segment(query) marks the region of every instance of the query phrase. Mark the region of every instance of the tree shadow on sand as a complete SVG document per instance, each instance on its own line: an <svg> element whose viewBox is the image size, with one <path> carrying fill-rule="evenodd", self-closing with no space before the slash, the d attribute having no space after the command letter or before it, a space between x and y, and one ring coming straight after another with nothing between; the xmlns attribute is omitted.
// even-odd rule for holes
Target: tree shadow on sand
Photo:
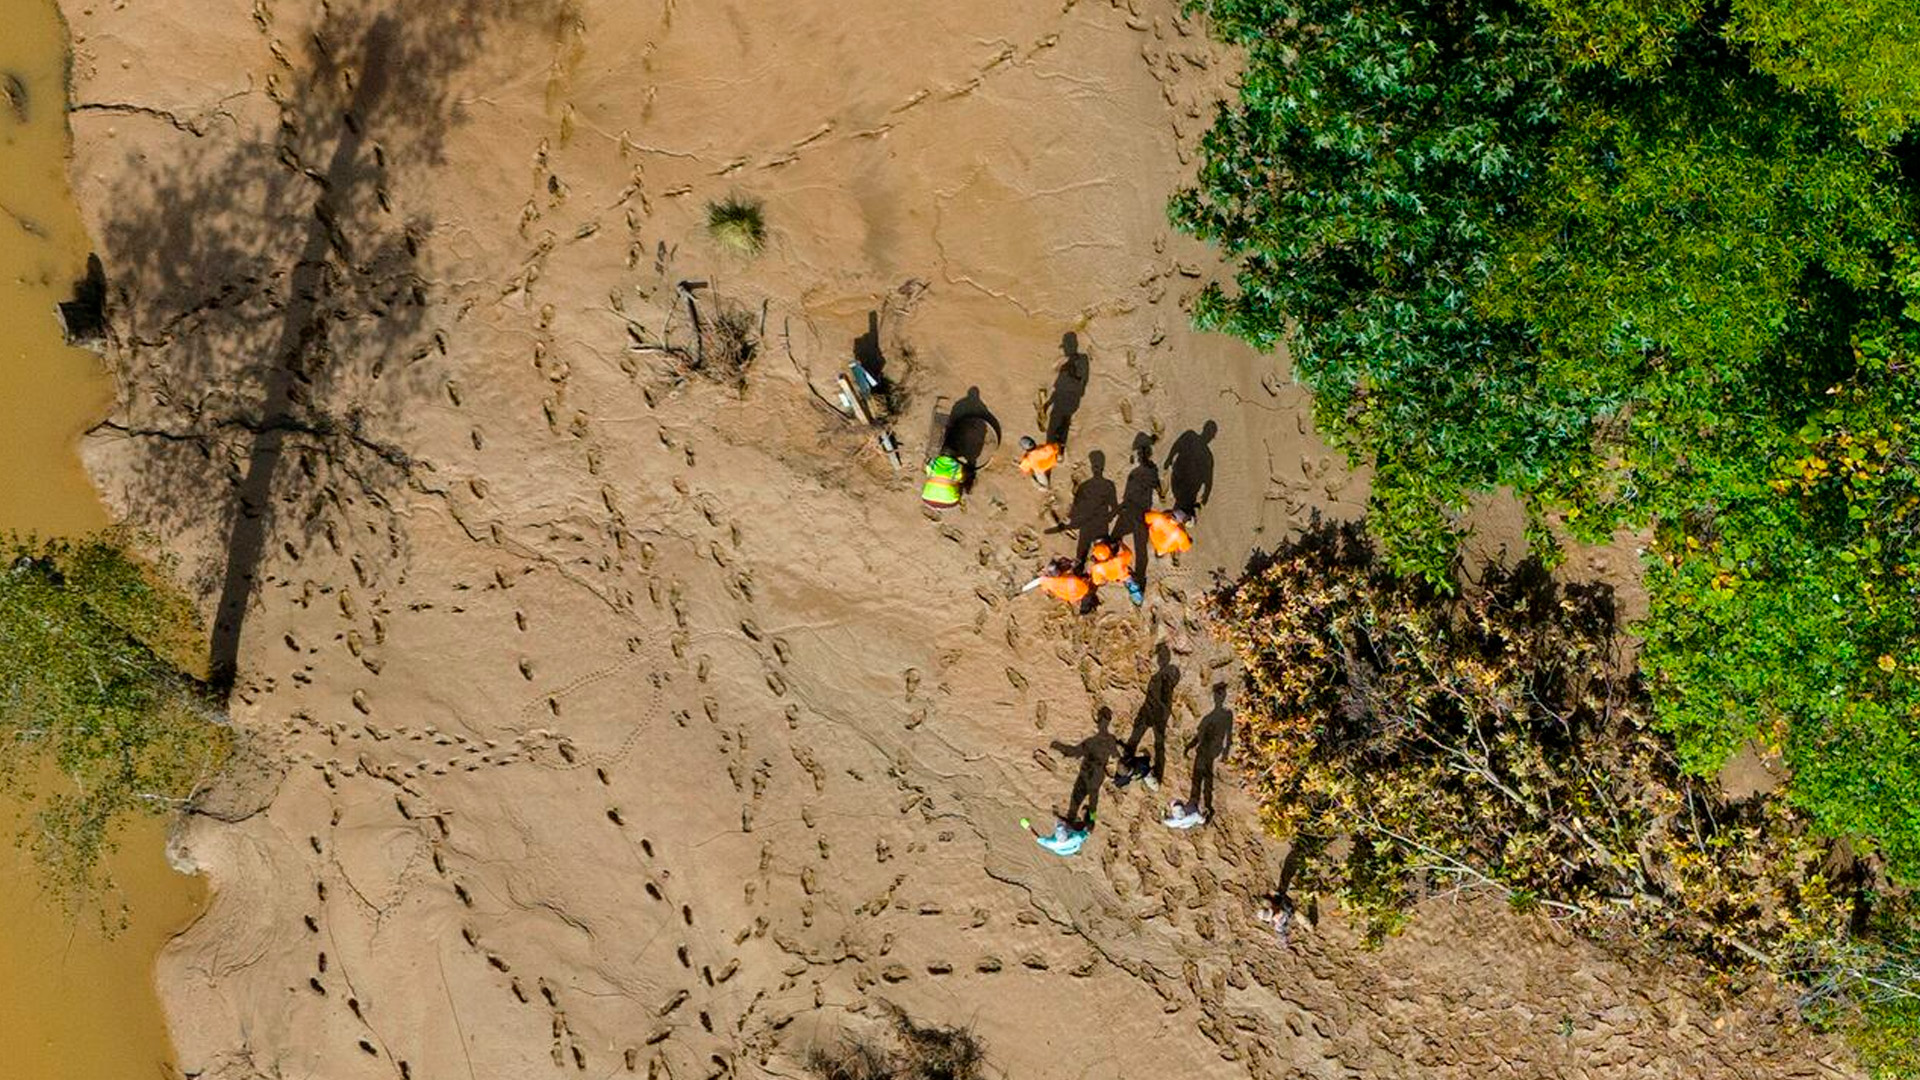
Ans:
<svg viewBox="0 0 1920 1080"><path fill-rule="evenodd" d="M209 675L223 687L234 678L245 618L272 547L294 562L318 538L349 559L365 585L375 566L401 553L390 497L426 469L404 446L404 412L435 389L428 357L447 348L433 318L445 301L421 255L431 218L402 211L390 186L394 168L439 162L446 134L463 119L449 81L476 56L486 35L510 22L538 25L557 16L550 0L464 0L330 4L312 27L261 26L283 61L267 84L279 123L221 125L152 162L137 155L123 168L101 239L108 258L110 339L122 369L123 409L97 432L142 440L126 495L144 524L166 537L216 528L222 554L197 568L193 585L218 598L209 656ZM280 48L277 31L305 46Z"/></svg>

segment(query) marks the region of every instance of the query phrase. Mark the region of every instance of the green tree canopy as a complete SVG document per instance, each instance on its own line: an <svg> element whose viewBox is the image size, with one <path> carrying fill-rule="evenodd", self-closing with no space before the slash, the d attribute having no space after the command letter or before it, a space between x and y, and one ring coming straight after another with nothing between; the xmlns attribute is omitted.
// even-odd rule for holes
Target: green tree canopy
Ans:
<svg viewBox="0 0 1920 1080"><path fill-rule="evenodd" d="M1265 347L1287 340L1325 435L1375 472L1370 526L1394 575L1452 589L1458 510L1472 492L1509 484L1523 497L1549 556L1554 516L1588 540L1651 524L1643 653L1651 728L1594 726L1581 753L1622 753L1656 734L1688 777L1709 778L1747 747L1785 759L1792 815L1871 858L1882 887L1920 887L1920 449L1911 426L1920 422L1920 4L1899 0L1230 0L1208 4L1223 34L1249 48L1242 91L1209 132L1196 185L1173 201L1175 220L1239 260L1235 283L1200 296L1195 317ZM1473 696L1428 684L1454 678L1438 663L1406 669L1401 721L1323 741L1351 727L1353 682L1387 688L1393 673L1333 639L1392 641L1407 656L1444 633L1405 610L1403 582L1349 612L1360 585L1295 567L1300 580L1243 582L1233 627L1252 670L1288 649L1287 683L1254 688L1285 703L1270 746L1269 803L1297 808L1275 826L1329 828L1340 819L1416 841L1368 842L1335 886L1388 916L1405 902L1404 879L1440 852L1518 894L1550 889L1576 907L1609 872L1637 873L1629 856L1555 880L1585 857L1563 832L1542 833L1526 803L1491 837L1492 816L1409 731L1447 742L1480 723L1430 708L1436 691L1464 710ZM1486 701L1486 761L1543 791L1568 781L1549 724ZM1894 988L1898 1007L1860 1004L1899 1055L1920 1044L1920 973L1910 926L1891 927L1869 984ZM1762 831L1723 841L1757 859L1786 835ZM1620 791L1687 788L1661 766ZM1610 822L1637 831L1659 814L1643 806ZM1281 594L1321 597L1322 606L1298 611ZM1856 956L1830 921L1832 956ZM1512 663L1524 683L1546 659ZM1520 640L1504 632L1484 645L1499 651Z"/></svg>
<svg viewBox="0 0 1920 1080"><path fill-rule="evenodd" d="M1172 211L1178 223L1241 259L1234 290L1207 289L1194 309L1200 322L1269 348L1298 325L1292 351L1299 376L1315 389L1323 428L1350 451L1379 460L1376 490L1399 541L1388 546L1394 558L1444 560L1452 544L1442 512L1467 487L1532 480L1585 445L1593 402L1539 377L1520 324L1483 315L1473 302L1490 269L1496 233L1533 179L1562 106L1562 86L1549 45L1512 4L1445 5L1419 0L1228 0L1207 5L1217 32L1250 49L1238 102L1223 105L1205 141L1198 184L1176 197ZM1512 407L1486 410L1489 397Z"/></svg>
<svg viewBox="0 0 1920 1080"><path fill-rule="evenodd" d="M1894 141L1920 121L1920 7L1907 0L1734 0L1723 10L1702 0L1528 0L1564 54L1576 65L1594 65L1641 77L1658 75L1673 63L1687 33L1706 19L1725 19L1714 30L1728 42L1747 49L1754 68L1792 88L1836 104L1856 138L1873 147Z"/></svg>
<svg viewBox="0 0 1920 1080"><path fill-rule="evenodd" d="M1240 100L1220 112L1195 187L1173 202L1177 221L1241 259L1234 287L1204 293L1195 316L1265 346L1287 337L1326 434L1376 471L1371 527L1395 570L1451 587L1452 513L1472 491L1511 484L1540 520L1555 514L1589 539L1626 525L1657 525L1645 662L1656 687L1655 715L1692 771L1708 774L1747 742L1782 751L1794 769L1793 795L1819 826L1881 849L1898 880L1920 883L1920 694L1920 590L1899 561L1907 433L1891 426L1920 403L1907 390L1920 339L1920 213L1903 152L1857 137L1861 112L1821 86L1781 74L1788 52L1815 48L1813 30L1866 10L1887 16L1859 34L1858 50L1892 48L1914 16L1863 2L1734 0L1731 15L1668 0L1243 0L1210 8L1250 55ZM1850 478L1805 488L1778 468L1815 457ZM1852 52L1819 56L1830 71Z"/></svg>
<svg viewBox="0 0 1920 1080"><path fill-rule="evenodd" d="M1596 409L1596 455L1530 488L1584 523L1589 536L1715 502L1722 484L1780 430L1795 430L1852 362L1845 344L1848 325L1870 306L1911 224L1911 208L1884 158L1846 137L1817 109L1797 99L1779 99L1768 80L1729 68L1726 55L1711 53L1655 85L1595 96L1570 107L1522 208L1503 229L1492 273L1478 300L1488 316L1529 327L1541 380Z"/></svg>
<svg viewBox="0 0 1920 1080"><path fill-rule="evenodd" d="M1831 833L1866 838L1906 880L1920 879L1920 444L1913 427L1920 416L1920 331L1868 326L1853 346L1854 370L1826 394L1800 429L1782 434L1772 453L1745 457L1745 484L1724 483L1716 513L1678 516L1663 527L1649 577L1653 611L1646 625L1646 663L1659 693L1660 718L1696 769L1711 769L1747 742L1783 755L1793 771L1793 796Z"/></svg>

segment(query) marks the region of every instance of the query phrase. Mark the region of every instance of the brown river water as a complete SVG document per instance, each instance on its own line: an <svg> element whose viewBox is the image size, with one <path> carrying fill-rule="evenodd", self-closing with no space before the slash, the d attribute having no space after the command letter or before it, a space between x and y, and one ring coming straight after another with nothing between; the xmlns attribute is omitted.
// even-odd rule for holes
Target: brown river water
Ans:
<svg viewBox="0 0 1920 1080"><path fill-rule="evenodd" d="M54 309L83 271L89 244L66 185L65 33L52 0L0 0L0 223L0 530L64 536L101 527L107 520L75 453L79 434L106 408L113 387L97 356L65 346ZM126 828L109 869L130 922L110 938L93 912L70 914L42 892L31 860L12 842L22 825L19 805L0 791L0 1075L38 1080L144 1080L172 1075L171 1054L152 979L153 957L170 936L194 917L204 900L200 881L171 871L164 857L165 823L151 819ZM24 86L24 120L7 90Z"/></svg>

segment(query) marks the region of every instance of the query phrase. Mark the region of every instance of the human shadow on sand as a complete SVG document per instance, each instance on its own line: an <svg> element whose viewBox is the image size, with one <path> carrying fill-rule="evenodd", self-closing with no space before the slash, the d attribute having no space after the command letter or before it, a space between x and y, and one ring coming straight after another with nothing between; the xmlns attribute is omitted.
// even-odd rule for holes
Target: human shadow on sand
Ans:
<svg viewBox="0 0 1920 1080"><path fill-rule="evenodd" d="M1123 760L1131 759L1140 753L1142 744L1150 738L1148 773L1156 782L1163 780L1166 760L1165 746L1173 699L1183 673L1173 661L1169 646L1163 642L1156 644L1156 670L1150 679L1122 752Z"/></svg>
<svg viewBox="0 0 1920 1080"><path fill-rule="evenodd" d="M1125 480L1116 515L1115 532L1127 540L1133 553L1133 575L1143 587L1146 583L1150 552L1145 514L1152 509L1160 474L1154 462L1154 437L1145 431L1136 434L1132 450L1133 462Z"/></svg>
<svg viewBox="0 0 1920 1080"><path fill-rule="evenodd" d="M1063 820L1085 827L1097 812L1100 793L1111 763L1119 751L1119 745L1111 730L1112 710L1102 705L1096 713L1096 731L1077 743L1070 744L1055 739L1050 745L1054 751L1070 758L1077 758L1080 762Z"/></svg>
<svg viewBox="0 0 1920 1080"><path fill-rule="evenodd" d="M1170 449L1165 463L1174 507L1195 515L1209 499L1213 486L1215 463L1211 443L1219 430L1216 422L1208 419L1200 430L1187 430L1177 437Z"/></svg>
<svg viewBox="0 0 1920 1080"><path fill-rule="evenodd" d="M1194 737L1186 745L1194 754L1192 781L1187 805L1199 807L1210 820L1214 811L1215 774L1219 763L1231 747L1233 715L1226 703L1228 688L1225 684L1217 684L1212 688L1214 700L1213 707L1200 721Z"/></svg>
<svg viewBox="0 0 1920 1080"><path fill-rule="evenodd" d="M1112 479L1105 475L1105 457L1103 451L1095 450L1088 453L1090 476L1075 489L1068 513L1067 526L1076 533L1076 563L1084 562L1093 543L1110 535L1119 508L1118 491Z"/></svg>
<svg viewBox="0 0 1920 1080"><path fill-rule="evenodd" d="M1045 441L1064 446L1067 441L1072 422L1084 398L1090 377L1090 358L1081 351L1077 335L1071 331L1063 335L1061 343L1063 359L1056 369L1055 380L1047 399L1047 413Z"/></svg>

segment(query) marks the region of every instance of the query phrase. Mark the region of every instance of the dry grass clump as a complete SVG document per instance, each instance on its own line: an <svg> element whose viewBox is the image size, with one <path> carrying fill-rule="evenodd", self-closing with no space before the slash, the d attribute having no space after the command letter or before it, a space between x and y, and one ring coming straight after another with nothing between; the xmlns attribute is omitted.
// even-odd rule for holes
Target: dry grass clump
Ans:
<svg viewBox="0 0 1920 1080"><path fill-rule="evenodd" d="M724 247L746 256L756 255L765 247L766 229L762 204L758 201L737 194L707 205L707 230L714 240Z"/></svg>
<svg viewBox="0 0 1920 1080"><path fill-rule="evenodd" d="M700 342L695 365L696 372L706 378L743 390L748 370L756 357L759 344L758 322L752 313L738 306L723 303L699 329Z"/></svg>
<svg viewBox="0 0 1920 1080"><path fill-rule="evenodd" d="M815 1049L808 1057L807 1067L820 1080L979 1080L986 1056L976 1036L969 1029L917 1024L899 1006L885 1005L893 1025L892 1037L885 1047L874 1040L850 1038L832 1050Z"/></svg>

